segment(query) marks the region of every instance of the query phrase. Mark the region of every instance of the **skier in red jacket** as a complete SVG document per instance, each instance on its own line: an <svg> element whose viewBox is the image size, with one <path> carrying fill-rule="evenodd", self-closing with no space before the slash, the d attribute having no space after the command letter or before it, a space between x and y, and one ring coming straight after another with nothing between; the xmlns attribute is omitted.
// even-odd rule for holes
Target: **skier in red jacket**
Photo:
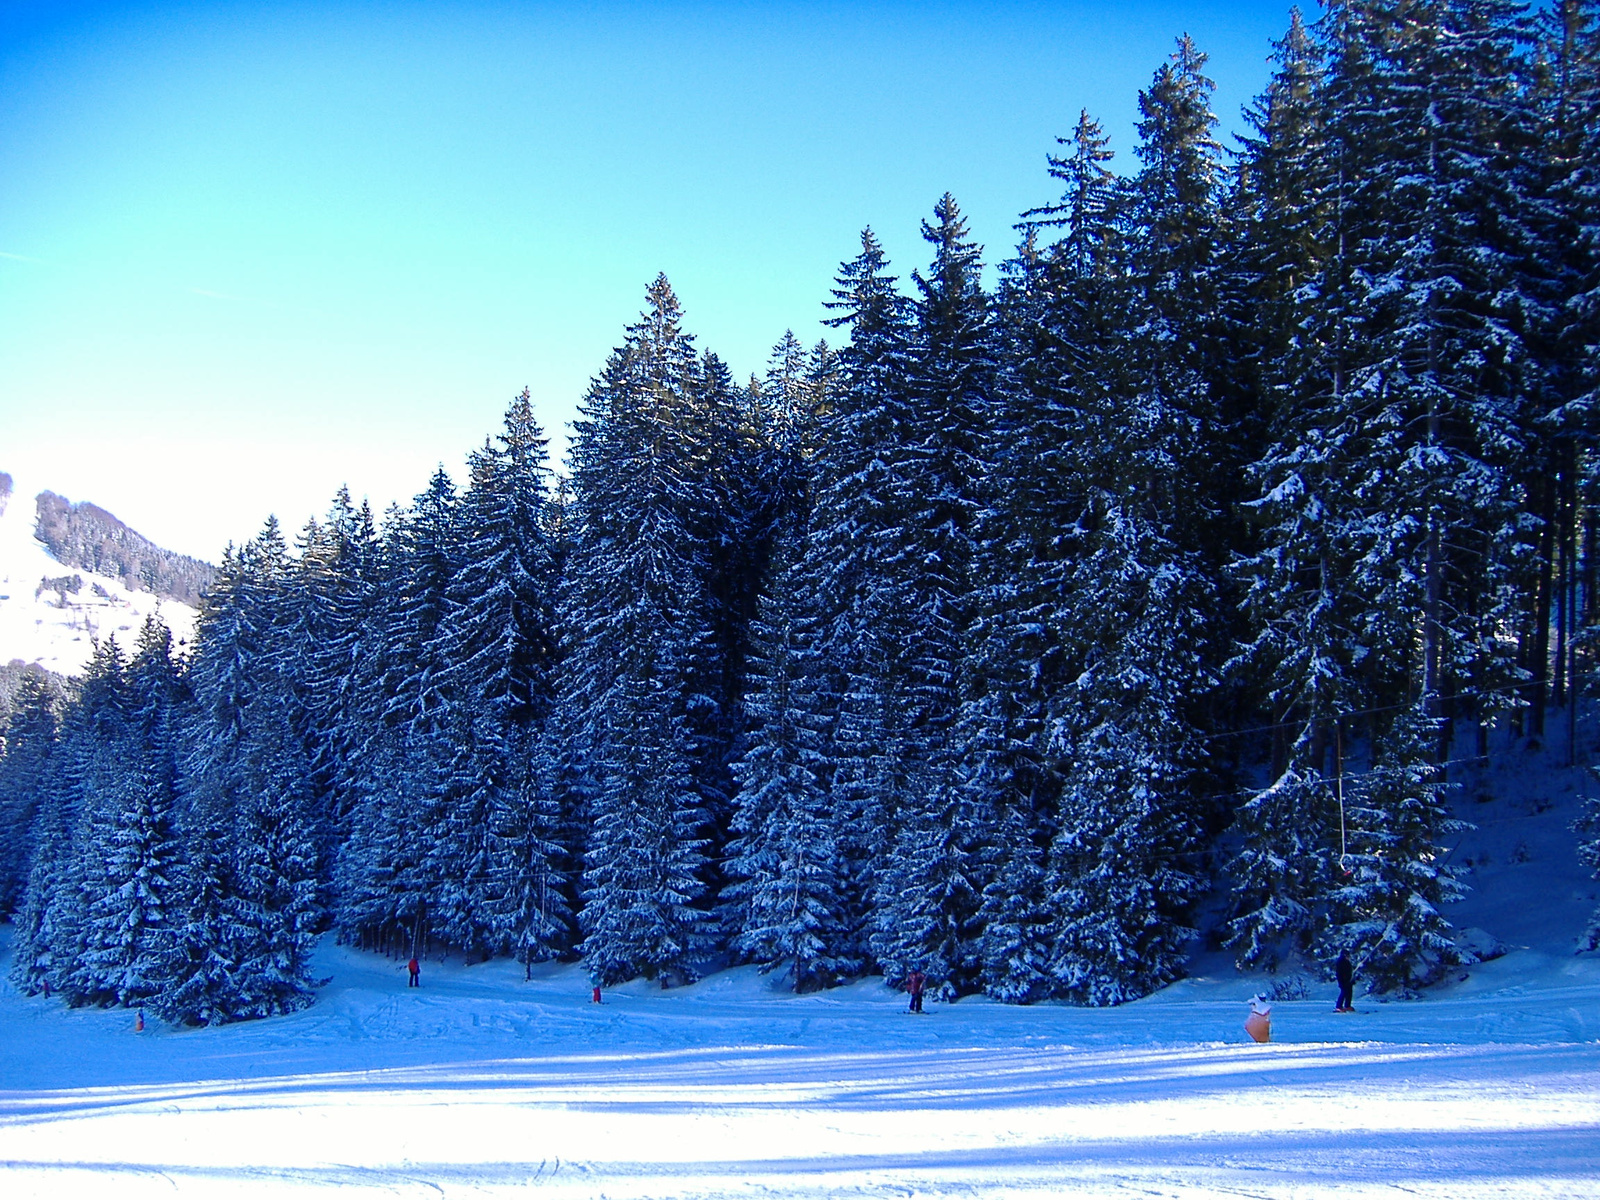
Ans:
<svg viewBox="0 0 1600 1200"><path fill-rule="evenodd" d="M420 965L418 959L413 956L408 963L408 970L409 974L408 987L420 987Z"/></svg>
<svg viewBox="0 0 1600 1200"><path fill-rule="evenodd" d="M914 969L906 978L905 985L910 995L909 1011L913 1013L923 1013L923 994L925 982L925 975L918 969Z"/></svg>

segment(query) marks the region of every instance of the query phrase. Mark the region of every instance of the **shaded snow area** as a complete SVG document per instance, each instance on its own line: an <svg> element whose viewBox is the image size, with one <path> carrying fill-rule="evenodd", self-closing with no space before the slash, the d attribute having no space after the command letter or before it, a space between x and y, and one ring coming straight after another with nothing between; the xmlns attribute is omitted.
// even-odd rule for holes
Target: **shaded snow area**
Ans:
<svg viewBox="0 0 1600 1200"><path fill-rule="evenodd" d="M34 536L36 491L24 478L0 511L0 663L35 664L62 675L79 675L90 659L94 639L114 636L124 651L132 651L145 618L156 612L173 632L175 643L192 639L196 611L184 604L146 592L129 591L120 580L60 564Z"/></svg>
<svg viewBox="0 0 1600 1200"><path fill-rule="evenodd" d="M0 1196L271 1196L327 1191L356 1196L744 1197L919 1196L1600 1196L1600 969L1587 955L1529 976L1512 954L1477 968L1472 988L1335 1015L1330 994L1276 1005L1274 1044L1247 1043L1241 1026L1250 980L1197 977L1117 1010L1003 1006L973 997L916 1018L878 979L798 998L747 967L669 993L641 982L613 990L595 1007L579 967L539 967L529 983L515 964L424 963L422 988L407 989L402 963L325 944L319 966L331 979L316 1007L289 1017L216 1029L137 1032L127 1010L73 1010L0 988Z"/></svg>

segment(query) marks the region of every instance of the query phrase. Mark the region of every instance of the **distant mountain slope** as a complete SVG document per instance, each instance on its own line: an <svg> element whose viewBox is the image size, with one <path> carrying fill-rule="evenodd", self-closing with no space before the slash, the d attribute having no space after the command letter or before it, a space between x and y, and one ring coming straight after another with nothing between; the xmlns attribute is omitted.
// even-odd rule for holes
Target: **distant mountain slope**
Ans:
<svg viewBox="0 0 1600 1200"><path fill-rule="evenodd" d="M19 488L6 475L0 477L9 487L0 488L0 664L19 669L41 669L65 676L80 674L89 659L95 640L114 636L125 651L131 651L145 618L157 614L182 644L193 638L195 607L150 591L148 583L136 575L132 587L112 556L106 557L115 574L98 574L91 568L75 568L58 561L35 533L35 513L29 505L15 498L34 494L26 486ZM139 556L139 562L151 561L148 556Z"/></svg>
<svg viewBox="0 0 1600 1200"><path fill-rule="evenodd" d="M38 495L36 535L59 562L120 580L130 590L144 590L193 606L214 577L216 569L202 561L161 548L133 530L108 511L88 502L76 503L47 490Z"/></svg>

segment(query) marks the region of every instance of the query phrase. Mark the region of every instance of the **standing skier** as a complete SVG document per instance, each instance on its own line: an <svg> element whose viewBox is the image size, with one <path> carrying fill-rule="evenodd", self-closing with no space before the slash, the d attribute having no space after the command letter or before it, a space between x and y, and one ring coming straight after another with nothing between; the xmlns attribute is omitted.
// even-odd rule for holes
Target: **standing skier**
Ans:
<svg viewBox="0 0 1600 1200"><path fill-rule="evenodd" d="M909 1012L921 1014L923 1011L923 993L925 982L925 975L918 969L914 969L905 979L905 985L910 995Z"/></svg>
<svg viewBox="0 0 1600 1200"><path fill-rule="evenodd" d="M408 962L408 970L409 974L408 987L420 987L420 963L414 955Z"/></svg>
<svg viewBox="0 0 1600 1200"><path fill-rule="evenodd" d="M1346 951L1342 949L1335 965L1335 974L1339 989L1335 1012L1353 1012L1352 994L1353 990L1353 966Z"/></svg>

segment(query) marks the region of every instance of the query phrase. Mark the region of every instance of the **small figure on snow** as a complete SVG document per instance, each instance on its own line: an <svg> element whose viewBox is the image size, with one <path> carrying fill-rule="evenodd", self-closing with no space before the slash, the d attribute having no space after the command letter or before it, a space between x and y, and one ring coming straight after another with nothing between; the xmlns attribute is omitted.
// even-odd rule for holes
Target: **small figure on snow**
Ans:
<svg viewBox="0 0 1600 1200"><path fill-rule="evenodd" d="M921 1014L923 1011L923 994L925 983L925 975L918 969L913 969L906 978L905 985L910 997L909 1012Z"/></svg>
<svg viewBox="0 0 1600 1200"><path fill-rule="evenodd" d="M408 970L409 974L408 987L420 987L420 963L414 955L408 962Z"/></svg>
<svg viewBox="0 0 1600 1200"><path fill-rule="evenodd" d="M1347 951L1341 950L1335 965L1335 975L1339 988L1335 1011L1343 1013L1355 1012L1352 1001L1354 970Z"/></svg>
<svg viewBox="0 0 1600 1200"><path fill-rule="evenodd" d="M1271 1033L1271 1023L1270 1018L1271 1006L1265 993L1257 993L1250 1001L1250 1012L1245 1023L1245 1029L1256 1043L1266 1043L1270 1041Z"/></svg>
<svg viewBox="0 0 1600 1200"><path fill-rule="evenodd" d="M599 984L594 984L592 991L591 1003L598 1004L603 1003L601 995L601 988Z"/></svg>

